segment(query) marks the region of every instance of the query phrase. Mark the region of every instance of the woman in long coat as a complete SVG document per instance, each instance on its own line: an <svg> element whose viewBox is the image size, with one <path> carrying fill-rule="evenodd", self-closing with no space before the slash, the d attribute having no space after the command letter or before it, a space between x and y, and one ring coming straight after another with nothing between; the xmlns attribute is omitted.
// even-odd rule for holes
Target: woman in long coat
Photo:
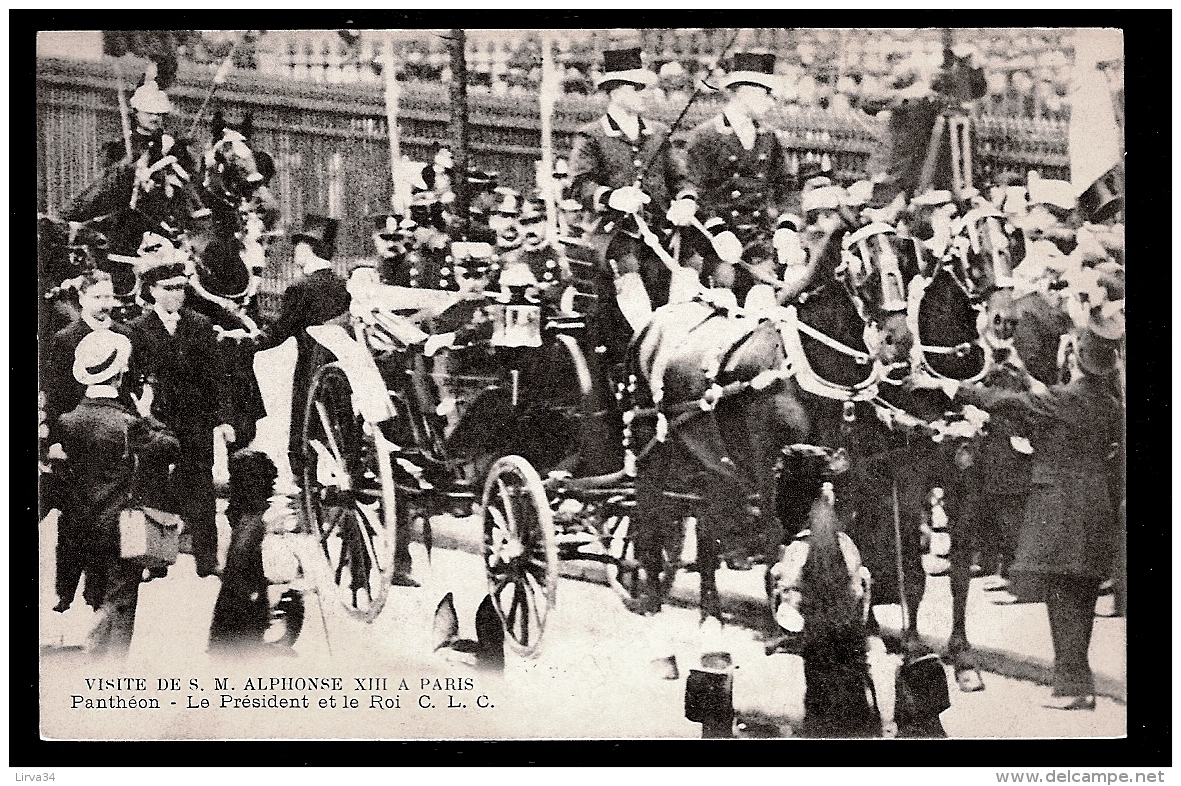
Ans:
<svg viewBox="0 0 1181 786"><path fill-rule="evenodd" d="M1035 382L1030 392L1015 392L971 384L943 388L957 400L1023 417L1031 428L1030 437L1034 448L1031 487L1012 571L1019 593L1045 598L1055 653L1053 697L1046 706L1070 710L1094 708L1094 683L1088 655L1099 585L1110 572L1119 537L1109 493L1107 460L1122 431L1122 413L1115 385L1117 366L1117 341L1095 334L1094 325L1079 336L1079 374L1067 384L1046 387ZM921 388L940 384L923 380L913 383ZM1103 329L1105 336L1117 335Z"/></svg>

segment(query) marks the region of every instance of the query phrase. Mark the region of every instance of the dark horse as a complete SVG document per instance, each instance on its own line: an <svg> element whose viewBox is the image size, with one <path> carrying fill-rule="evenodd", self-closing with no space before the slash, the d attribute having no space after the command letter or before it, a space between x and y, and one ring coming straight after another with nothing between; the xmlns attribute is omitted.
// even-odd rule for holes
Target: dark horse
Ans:
<svg viewBox="0 0 1181 786"><path fill-rule="evenodd" d="M254 152L247 143L251 124L249 116L238 130L227 125L219 112L213 119L214 139L196 167L184 143L176 140L155 179L141 179L136 165L112 161L99 178L62 209L68 223L43 221L44 232L39 231L39 266L60 279L61 259L81 259L110 273L123 305L116 317L130 320L145 306L136 263L153 252L153 245L171 244L188 260L190 292L185 305L209 317L225 340L220 343L233 377L235 428L239 445L248 444L255 434L255 421L265 414L253 368L253 347L250 339L259 334L256 296L265 259L265 244L279 211L266 185L275 171L269 155Z"/></svg>
<svg viewBox="0 0 1181 786"><path fill-rule="evenodd" d="M811 252L821 256L814 282L802 293L780 323L810 426L809 445L796 445L784 454L779 484L778 513L789 535L806 528L808 514L824 481L831 477L836 488L836 509L843 524L860 549L874 580L873 604L891 602L891 594L898 595L893 530L880 515L881 470L888 446L873 405L885 365L892 364L909 353L905 332L874 329L897 318L879 309L880 298L865 295L872 279L865 271L853 270L843 260L844 226L817 238ZM907 581L907 594L915 599L910 608L915 609L923 590L920 580ZM870 630L877 630L876 618L870 617ZM828 460L816 461L817 454Z"/></svg>
<svg viewBox="0 0 1181 786"><path fill-rule="evenodd" d="M186 304L209 317L225 338L221 344L232 379L234 425L238 445L248 445L256 433L256 421L266 414L253 366L255 350L252 341L260 335L257 295L266 261L266 248L279 212L268 185L275 172L269 155L253 151L248 143L252 124L249 114L238 130L227 125L219 112L213 119L214 138L204 155L199 194L210 215L204 220L192 223L181 238L181 247L189 249L195 267L189 281L194 296Z"/></svg>
<svg viewBox="0 0 1181 786"><path fill-rule="evenodd" d="M924 516L929 492L935 485L944 489L944 508L951 526L951 546L948 556L953 605L952 628L945 652L963 691L980 690L984 687L966 635L966 606L974 551L987 552L998 544L986 543L976 519L980 480L972 458L979 432L960 412L948 412L949 404L943 394L887 386L880 396L889 409L896 407L921 422L917 430L892 435L895 443L907 443L910 449L896 466L901 516L909 530ZM958 225L959 232L942 258L907 279L907 308L905 332L912 339L911 372L962 381L983 379L993 365L993 349L980 339L987 324L990 298L1010 271L1008 244L996 211L983 207L969 210ZM961 428L949 431L947 427L958 423Z"/></svg>
<svg viewBox="0 0 1181 786"><path fill-rule="evenodd" d="M782 341L773 323L740 315L737 310L698 299L660 307L633 341L628 354L630 413L625 411L627 449L635 453L637 510L632 535L644 575L636 611L657 612L671 587L683 541L682 523L691 516L696 520L696 569L701 573L701 616L722 619L715 577L721 551L735 546L753 556L773 554L782 540L782 532L773 514L775 460L779 449L804 428L803 414L783 378L789 373Z"/></svg>

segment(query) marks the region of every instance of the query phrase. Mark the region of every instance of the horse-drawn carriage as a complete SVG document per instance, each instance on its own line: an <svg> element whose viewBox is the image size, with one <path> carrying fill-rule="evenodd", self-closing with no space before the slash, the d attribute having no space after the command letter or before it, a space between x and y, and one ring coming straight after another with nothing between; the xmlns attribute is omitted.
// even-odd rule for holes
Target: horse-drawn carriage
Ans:
<svg viewBox="0 0 1181 786"><path fill-rule="evenodd" d="M703 603L716 613L716 591L709 595L720 546L750 526L767 527L768 556L781 539L772 509L774 449L763 424L774 420L775 391L791 373L779 335L769 322L744 318L740 309L713 302L703 294L656 311L647 328L631 342L626 368L608 369L596 359L583 316L541 293L535 278L503 270L497 291L404 289L355 276L350 286L352 301L347 318L308 331L331 354L313 376L303 425L304 503L311 529L319 539L340 600L351 615L371 621L384 607L398 549L405 549L411 520L421 520L424 543L431 548L430 517L478 504L489 593L510 644L521 652L534 652L556 598L559 559L606 562L609 583L634 611L656 610L682 563L683 518L697 519L697 569L708 576ZM460 340L444 354L427 356L418 325L459 325ZM609 433L606 463L590 460ZM468 246L455 242L451 254L458 265ZM764 438L756 448L747 438L748 429Z"/></svg>

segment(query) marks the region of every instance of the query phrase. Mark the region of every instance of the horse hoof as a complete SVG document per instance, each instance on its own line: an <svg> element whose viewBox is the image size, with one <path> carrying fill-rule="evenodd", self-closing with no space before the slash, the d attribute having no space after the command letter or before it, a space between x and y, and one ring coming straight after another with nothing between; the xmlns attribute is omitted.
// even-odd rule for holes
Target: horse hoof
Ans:
<svg viewBox="0 0 1181 786"><path fill-rule="evenodd" d="M646 615L646 608L647 604L645 600L641 598L639 599L630 597L622 598L622 602L624 606L629 612L642 616Z"/></svg>
<svg viewBox="0 0 1181 786"><path fill-rule="evenodd" d="M979 671L975 668L963 668L961 669L956 669L956 680L961 692L976 692L984 690L985 686Z"/></svg>
<svg viewBox="0 0 1181 786"><path fill-rule="evenodd" d="M670 681L679 679L679 671L675 654L664 657L655 658L650 661L650 668L653 675L657 678Z"/></svg>
<svg viewBox="0 0 1181 786"><path fill-rule="evenodd" d="M701 667L705 669L716 670L724 670L728 669L733 665L733 661L731 653L723 651L704 652L700 658Z"/></svg>

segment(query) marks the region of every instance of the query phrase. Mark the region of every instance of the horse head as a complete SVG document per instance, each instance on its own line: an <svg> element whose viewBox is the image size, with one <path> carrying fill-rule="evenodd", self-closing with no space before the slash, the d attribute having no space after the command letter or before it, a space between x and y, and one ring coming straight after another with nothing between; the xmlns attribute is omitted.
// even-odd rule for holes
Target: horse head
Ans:
<svg viewBox="0 0 1181 786"><path fill-rule="evenodd" d="M954 273L968 296L976 301L983 301L993 289L1008 285L1014 267L1011 236L1004 229L1005 216L989 204L982 204L970 207L963 217L954 222L955 233L948 250Z"/></svg>
<svg viewBox="0 0 1181 786"><path fill-rule="evenodd" d="M839 273L851 295L859 304L865 326L864 341L874 360L886 367L905 361L909 356L915 337L907 319L907 278L914 271L906 243L898 239L894 227L884 223L873 222L845 235L842 241L842 262Z"/></svg>
<svg viewBox="0 0 1181 786"><path fill-rule="evenodd" d="M236 209L242 200L249 198L255 190L266 185L267 177L260 168L259 161L249 144L249 135L252 129L252 118L249 114L237 129L227 125L219 110L215 115L213 124L214 140L205 150L203 187L209 193L231 204Z"/></svg>

